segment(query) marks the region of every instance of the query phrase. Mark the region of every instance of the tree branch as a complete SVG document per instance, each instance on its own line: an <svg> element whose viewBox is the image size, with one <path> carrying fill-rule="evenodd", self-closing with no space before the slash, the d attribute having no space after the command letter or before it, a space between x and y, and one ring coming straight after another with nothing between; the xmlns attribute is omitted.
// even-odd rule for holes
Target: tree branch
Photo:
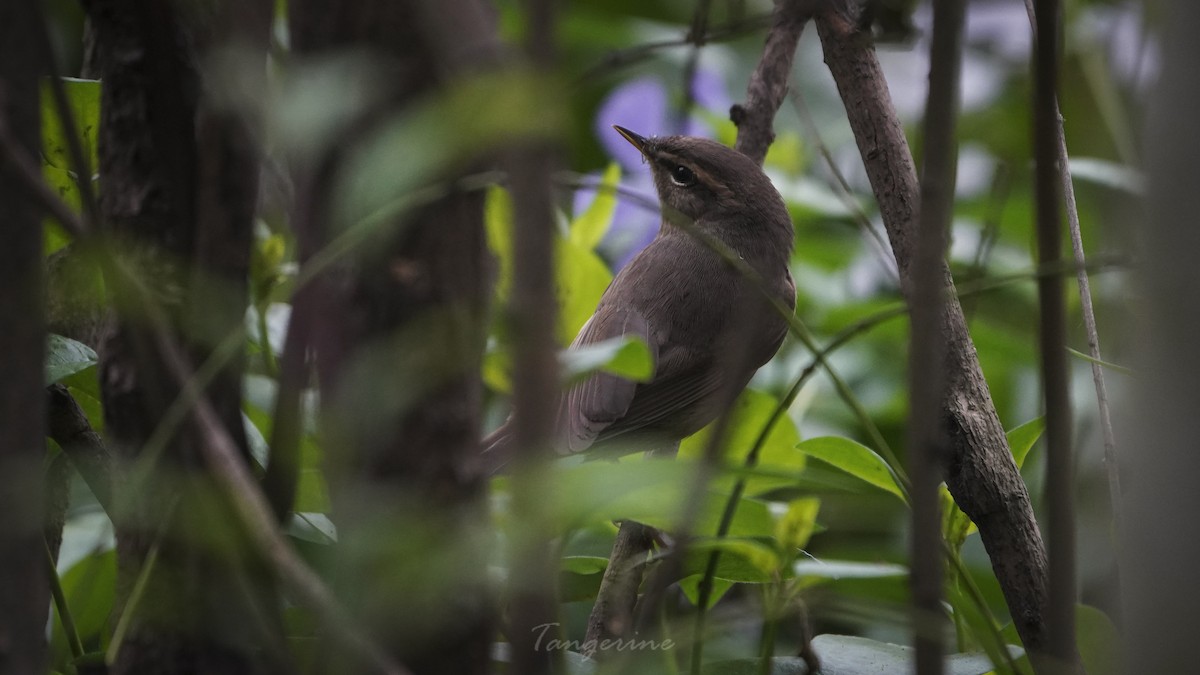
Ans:
<svg viewBox="0 0 1200 675"><path fill-rule="evenodd" d="M946 339L938 324L943 311L945 255L953 213L957 160L957 121L959 105L963 31L965 15L964 0L934 0L930 60L929 88L922 130L926 159L920 186L920 208L917 228L916 259L909 298L911 329L908 378L910 396L907 445L911 481L912 521L910 586L913 594L916 672L922 675L940 675L944 670L943 549L938 487L948 458L947 441L940 419L942 403L946 395L945 359Z"/></svg>
<svg viewBox="0 0 1200 675"><path fill-rule="evenodd" d="M730 111L730 118L739 129L735 149L761 164L774 138L773 120L786 95L797 44L804 27L815 9L829 0L776 0L770 26L762 56L748 83L745 104L734 104Z"/></svg>
<svg viewBox="0 0 1200 675"><path fill-rule="evenodd" d="M941 266L945 301L940 322L947 344L946 362L947 392L942 413L952 448L945 480L957 503L977 525L1019 634L1029 650L1039 650L1046 644L1046 556L1026 488L1013 461L946 265ZM848 2L834 2L817 15L817 25L828 65L838 87L888 233L905 294L911 299L919 190L914 164L901 123L895 112L869 34L859 29Z"/></svg>

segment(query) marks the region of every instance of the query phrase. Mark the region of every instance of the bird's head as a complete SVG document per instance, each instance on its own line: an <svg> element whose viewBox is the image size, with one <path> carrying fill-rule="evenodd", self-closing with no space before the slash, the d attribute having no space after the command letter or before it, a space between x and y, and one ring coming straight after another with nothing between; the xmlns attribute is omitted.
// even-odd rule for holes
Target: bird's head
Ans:
<svg viewBox="0 0 1200 675"><path fill-rule="evenodd" d="M776 229L783 235L785 228L790 249L791 227L790 218L781 197L757 163L736 150L707 139L685 136L644 137L620 126L614 126L615 130L639 150L651 168L666 220L670 222L680 217L707 229L721 229L725 226Z"/></svg>

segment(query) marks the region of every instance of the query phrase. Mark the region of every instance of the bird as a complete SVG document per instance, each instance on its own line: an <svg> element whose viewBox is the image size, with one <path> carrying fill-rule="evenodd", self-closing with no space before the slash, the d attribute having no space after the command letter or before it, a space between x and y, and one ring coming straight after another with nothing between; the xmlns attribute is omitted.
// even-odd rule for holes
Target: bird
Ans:
<svg viewBox="0 0 1200 675"><path fill-rule="evenodd" d="M729 407L760 366L772 358L786 337L789 324L776 305L795 308L795 286L788 266L794 246L794 228L783 199L757 163L733 149L709 139L677 135L644 137L616 124L613 128L639 151L652 172L664 219L655 238L617 273L569 349L625 336L635 336L647 344L653 363L652 377L640 382L599 371L568 387L559 397L553 444L559 454L568 455L605 447L617 447L620 452L675 450L680 440L702 429ZM496 474L513 458L512 418L481 441L485 470ZM703 238L716 239L753 271L756 280L735 267Z"/></svg>

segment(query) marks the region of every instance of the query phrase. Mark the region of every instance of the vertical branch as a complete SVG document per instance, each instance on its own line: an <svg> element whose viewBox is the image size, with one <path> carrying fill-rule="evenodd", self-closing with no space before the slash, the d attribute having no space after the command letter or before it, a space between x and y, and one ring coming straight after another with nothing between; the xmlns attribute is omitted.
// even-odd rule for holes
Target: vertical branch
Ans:
<svg viewBox="0 0 1200 675"><path fill-rule="evenodd" d="M1046 653L1065 664L1074 660L1075 561L1074 498L1071 428L1072 423L1066 348L1066 313L1063 278L1058 275L1048 275L1038 279L1040 314L1039 341L1046 412L1047 470L1046 488L1049 567ZM1038 0L1037 7L1034 77L1034 141L1038 256L1039 266L1048 267L1059 264L1062 248L1056 94L1057 90L1060 7L1057 0Z"/></svg>
<svg viewBox="0 0 1200 675"><path fill-rule="evenodd" d="M910 395L908 442L912 505L911 577L914 611L916 673L923 675L939 675L944 671L942 591L943 581L941 524L938 489L947 457L947 441L940 421L947 380L944 373L946 338L938 323L943 311L945 253L953 211L957 158L957 128L964 17L963 0L935 0L930 58L929 90L923 126L925 160L920 187L920 206L915 256L909 300L911 328L908 380Z"/></svg>
<svg viewBox="0 0 1200 675"><path fill-rule="evenodd" d="M0 158L0 238L0 287L0 372L4 381L0 391L0 638L0 672L42 672L45 668L45 627L49 602L43 522L44 395L42 391L45 342L41 213L32 195L22 188L17 165ZM40 153L39 77L43 66L37 62L34 37L43 29L37 25L36 0L18 0L0 5L0 133L32 158Z"/></svg>
<svg viewBox="0 0 1200 675"><path fill-rule="evenodd" d="M729 117L739 127L735 149L761 164L775 136L773 129L774 115L785 99L798 40L815 7L829 0L776 0L762 56L750 78L747 88L746 103L732 106Z"/></svg>
<svg viewBox="0 0 1200 675"><path fill-rule="evenodd" d="M514 265L512 319L515 337L513 423L516 464L512 487L514 519L517 535L510 567L511 627L514 672L542 675L554 671L560 653L539 649L539 627L557 623L557 558L541 497L546 479L543 465L553 443L558 395L555 330L557 314L555 287L554 215L551 178L556 148L544 141L530 141L514 151L509 168L515 218ZM526 56L539 76L552 76L555 66L555 3L551 0L528 0L523 3L527 21Z"/></svg>
<svg viewBox="0 0 1200 675"><path fill-rule="evenodd" d="M945 366L947 386L942 405L943 422L949 434L950 452L945 480L957 503L977 525L1018 632L1028 650L1041 650L1046 638L1046 557L1025 484L1013 461L959 303L948 267L941 265L943 307L939 322L947 343ZM839 90L884 222L906 295L911 293L916 238L915 215L920 196L914 163L901 124L893 106L869 33L858 27L852 3L842 0L829 3L817 16L816 23L828 65Z"/></svg>
<svg viewBox="0 0 1200 675"><path fill-rule="evenodd" d="M1114 529L1119 533L1122 527L1121 508L1120 463L1118 457L1103 369L1097 325L1092 299L1073 181L1069 165L1069 156L1062 117L1056 96L1054 103L1057 160L1071 243L1081 304L1081 310L1088 347L1088 352L1093 361L1091 365L1103 444L1104 460L1108 482ZM1037 23L1033 0L1024 0L1031 26L1036 31Z"/></svg>

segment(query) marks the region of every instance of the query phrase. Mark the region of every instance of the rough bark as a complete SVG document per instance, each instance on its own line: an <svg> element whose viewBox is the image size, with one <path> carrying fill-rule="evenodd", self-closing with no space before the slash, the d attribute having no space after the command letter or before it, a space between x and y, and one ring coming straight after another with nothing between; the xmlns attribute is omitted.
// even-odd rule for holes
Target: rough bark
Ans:
<svg viewBox="0 0 1200 675"><path fill-rule="evenodd" d="M0 394L0 633L0 673L32 673L44 671L46 649L44 633L49 602L43 522L44 399L42 395L45 331L42 292L42 213L14 174L15 168L0 160L0 288ZM40 154L39 77L42 71L34 57L38 52L34 38L40 30L34 0L18 0L0 5L0 122L7 137L30 158Z"/></svg>
<svg viewBox="0 0 1200 675"><path fill-rule="evenodd" d="M196 365L209 357L216 342L240 328L246 300L246 274L258 163L238 118L209 109L195 65L199 52L228 38L230 20L223 15L203 16L164 2L95 0L86 4L94 30L102 87L100 142L100 215L121 245L122 264L137 271L168 318L173 335L164 336L186 350ZM185 423L165 443L150 481L118 484L118 610L132 613L129 628L112 669L116 672L210 672L249 673L279 671L283 659L276 602L261 561L249 555L245 535L203 465L199 448L205 437ZM143 449L180 390L146 320L143 297L110 269L108 281L117 301L116 326L103 343L100 374L108 441L117 460L128 464L143 458ZM222 369L205 393L246 461L248 457L240 410L241 360L235 358ZM256 3L242 6L241 25L258 27L260 49L265 46L270 4ZM158 557L138 605L126 606L130 591L153 549Z"/></svg>
<svg viewBox="0 0 1200 675"><path fill-rule="evenodd" d="M328 473L339 525L341 586L353 609L383 646L415 673L486 673L493 626L482 555L453 549L470 544L484 514L484 478L475 470L482 396L479 378L488 285L481 193L453 191L447 196L384 224L369 250L359 250L316 282L320 320L311 326L324 411L323 429L330 451ZM340 225L329 207L336 179L379 125L415 102L450 85L479 55L486 56L493 34L481 5L470 1L431 3L381 0L331 8L320 2L293 2L290 7L293 45L305 58L334 54L349 47L366 48L374 67L386 76L376 82L379 105L369 106L321 158L298 168L299 201L313 206L310 236L327 243ZM363 574L386 569L383 588L362 588ZM450 555L456 565L414 568L413 558L438 559ZM435 583L445 592L431 593L426 585Z"/></svg>
<svg viewBox="0 0 1200 675"><path fill-rule="evenodd" d="M940 321L947 345L945 365L948 387L942 413L952 448L945 481L957 503L977 525L1018 632L1027 648L1036 652L1046 644L1046 554L1025 486L1013 461L957 297L948 267L943 266L945 300ZM901 123L895 112L868 33L861 29L844 3L835 3L817 16L817 26L825 52L825 60L837 83L887 230L906 296L911 294L919 189L915 168Z"/></svg>

